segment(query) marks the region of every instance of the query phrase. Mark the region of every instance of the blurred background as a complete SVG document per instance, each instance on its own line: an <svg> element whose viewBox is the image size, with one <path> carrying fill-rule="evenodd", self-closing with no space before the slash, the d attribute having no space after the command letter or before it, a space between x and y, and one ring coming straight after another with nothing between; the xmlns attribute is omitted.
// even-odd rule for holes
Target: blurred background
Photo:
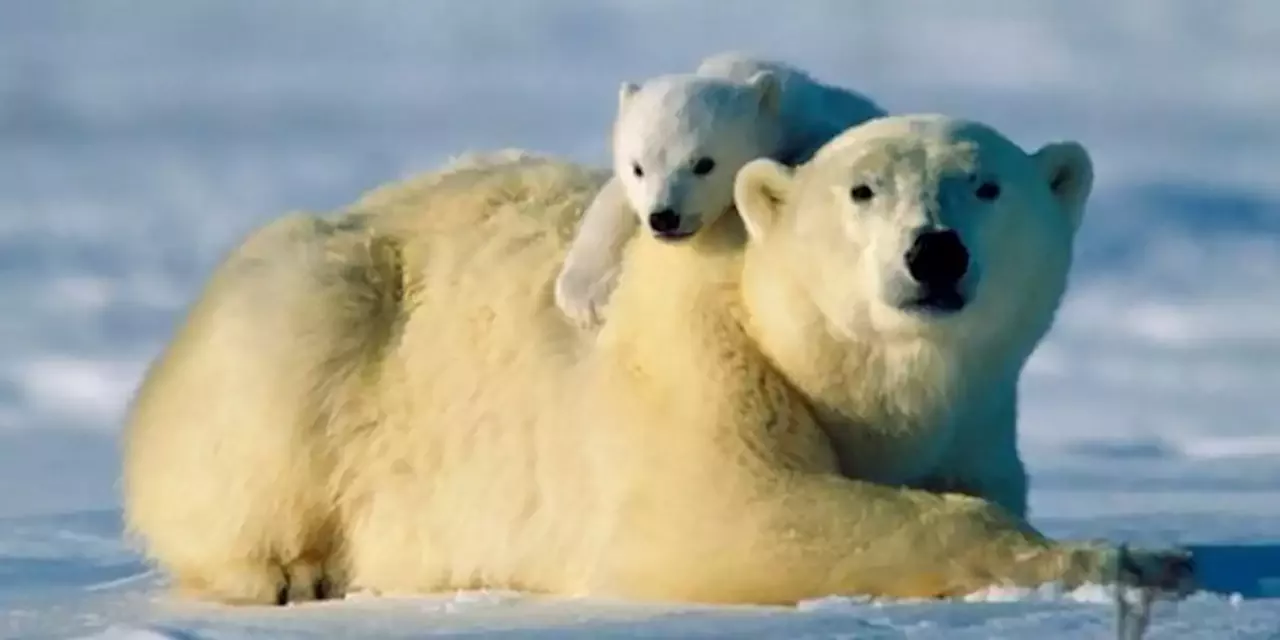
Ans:
<svg viewBox="0 0 1280 640"><path fill-rule="evenodd" d="M158 353L215 262L248 230L288 210L337 208L380 183L426 169L462 151L517 146L604 165L618 83L692 68L707 54L732 48L784 59L820 78L867 93L892 111L941 111L991 122L1029 150L1056 139L1077 139L1093 152L1099 180L1083 232L1070 297L1050 338L1034 358L1022 387L1022 447L1033 473L1033 509L1040 517L1139 509L1239 511L1236 535L1258 533L1248 519L1280 488L1280 7L1269 0L1236 1L806 0L771 2L708 0L371 0L0 1L0 462L0 481L22 489L0 491L0 515L113 507L121 413L148 360Z"/></svg>

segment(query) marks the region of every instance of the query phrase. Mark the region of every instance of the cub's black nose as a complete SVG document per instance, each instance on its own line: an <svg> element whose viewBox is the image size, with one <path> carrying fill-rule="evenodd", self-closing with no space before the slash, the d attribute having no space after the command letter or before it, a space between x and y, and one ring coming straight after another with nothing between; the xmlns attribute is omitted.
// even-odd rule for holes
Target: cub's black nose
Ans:
<svg viewBox="0 0 1280 640"><path fill-rule="evenodd" d="M651 230L657 233L670 233L679 229L681 220L679 215L672 208L667 208L650 213L648 217L648 223Z"/></svg>
<svg viewBox="0 0 1280 640"><path fill-rule="evenodd" d="M957 233L953 230L925 232L919 235L905 256L908 270L913 279L930 289L945 289L954 288L967 272L969 261L969 254Z"/></svg>

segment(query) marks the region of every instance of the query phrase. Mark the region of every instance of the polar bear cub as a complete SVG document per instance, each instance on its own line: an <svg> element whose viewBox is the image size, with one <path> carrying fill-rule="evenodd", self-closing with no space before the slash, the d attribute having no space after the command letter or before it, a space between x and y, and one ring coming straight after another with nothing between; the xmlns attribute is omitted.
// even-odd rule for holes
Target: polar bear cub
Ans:
<svg viewBox="0 0 1280 640"><path fill-rule="evenodd" d="M662 75L640 84L628 82L621 84L612 135L613 175L588 207L554 286L556 304L571 321L584 328L596 326L618 276L624 247L640 225L661 240L675 242L688 238L709 225L732 206L732 183L737 170L751 160L764 156L789 164L804 162L829 139L853 126L887 113L865 96L820 82L793 66L730 51L705 58L694 73Z"/></svg>

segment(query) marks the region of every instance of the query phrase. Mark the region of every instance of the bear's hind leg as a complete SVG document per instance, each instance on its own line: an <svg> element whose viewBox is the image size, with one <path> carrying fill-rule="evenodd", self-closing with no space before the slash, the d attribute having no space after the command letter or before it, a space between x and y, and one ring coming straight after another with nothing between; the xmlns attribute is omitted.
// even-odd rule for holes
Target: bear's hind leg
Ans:
<svg viewBox="0 0 1280 640"><path fill-rule="evenodd" d="M215 567L180 568L173 571L175 591L181 596L236 605L282 605L313 601L343 598L344 581L324 563L305 559L300 559L285 565L273 560L241 560L222 563Z"/></svg>
<svg viewBox="0 0 1280 640"><path fill-rule="evenodd" d="M281 604L334 599L342 599L345 595L345 579L337 562L318 560L312 557L304 557L287 564L284 569L286 582L282 595L284 600Z"/></svg>
<svg viewBox="0 0 1280 640"><path fill-rule="evenodd" d="M289 583L285 571L276 562L252 559L221 563L217 566L187 567L175 567L171 569L174 590L182 597L234 605L284 605L289 595Z"/></svg>

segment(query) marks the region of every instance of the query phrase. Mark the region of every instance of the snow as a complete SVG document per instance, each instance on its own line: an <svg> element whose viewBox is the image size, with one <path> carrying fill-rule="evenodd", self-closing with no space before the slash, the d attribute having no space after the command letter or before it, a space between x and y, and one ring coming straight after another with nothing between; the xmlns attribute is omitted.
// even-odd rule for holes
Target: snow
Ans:
<svg viewBox="0 0 1280 640"><path fill-rule="evenodd" d="M770 5L771 11L720 2L540 0L502 3L201 0L172 3L5 3L0 8L0 290L7 301L0 326L0 638L190 639L461 636L510 637L1063 638L1110 637L1113 611L1103 590L997 590L957 603L873 602L828 598L790 609L670 607L469 593L426 598L356 598L284 609L231 609L173 601L119 535L116 438L128 394L215 262L248 229L287 210L335 208L383 181L429 167L460 151L518 146L602 164L618 82L691 67L705 53L734 48L783 57L823 78L863 90L895 111L942 111L992 121L1029 147L1067 136L1087 143L1096 156L1098 180L1069 297L1058 325L1029 367L1022 396L1022 447L1031 469L1033 522L1054 536L1211 545L1221 587L1247 595L1202 594L1156 611L1151 638L1273 638L1280 634L1280 594L1249 583L1248 570L1280 576L1280 410L1280 180L1280 6L1268 0L1077 2L822 0Z"/></svg>

